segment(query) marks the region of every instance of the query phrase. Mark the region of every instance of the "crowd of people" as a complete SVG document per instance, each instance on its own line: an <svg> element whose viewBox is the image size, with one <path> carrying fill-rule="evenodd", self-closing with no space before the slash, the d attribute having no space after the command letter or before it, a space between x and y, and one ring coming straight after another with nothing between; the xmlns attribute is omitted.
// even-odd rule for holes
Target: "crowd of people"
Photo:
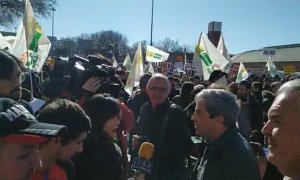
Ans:
<svg viewBox="0 0 300 180"><path fill-rule="evenodd" d="M93 56L85 58L75 56L67 62L57 59L55 63L45 64L42 73L29 74L18 59L4 50L0 50L0 179L9 180L123 180L134 179L157 180L259 180L300 179L300 78L286 76L285 80L277 76L273 77L267 74L249 76L246 80L236 83L224 73L215 70L207 81L196 75L188 77L183 74L151 74L147 73L140 77L139 87L130 95L123 89L127 79L125 68L114 69L109 61ZM144 154L141 149L145 141L153 147ZM34 102L38 98L46 102L38 107ZM226 83L218 80L226 77Z"/></svg>

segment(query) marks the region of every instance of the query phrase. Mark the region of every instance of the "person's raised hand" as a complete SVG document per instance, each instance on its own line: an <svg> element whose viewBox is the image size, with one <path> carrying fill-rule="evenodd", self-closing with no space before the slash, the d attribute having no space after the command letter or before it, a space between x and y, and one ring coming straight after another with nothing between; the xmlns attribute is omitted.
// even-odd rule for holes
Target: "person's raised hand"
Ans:
<svg viewBox="0 0 300 180"><path fill-rule="evenodd" d="M82 89L83 89L90 92L96 93L97 89L98 90L101 85L101 79L97 77L92 77L90 78L86 81L82 87Z"/></svg>

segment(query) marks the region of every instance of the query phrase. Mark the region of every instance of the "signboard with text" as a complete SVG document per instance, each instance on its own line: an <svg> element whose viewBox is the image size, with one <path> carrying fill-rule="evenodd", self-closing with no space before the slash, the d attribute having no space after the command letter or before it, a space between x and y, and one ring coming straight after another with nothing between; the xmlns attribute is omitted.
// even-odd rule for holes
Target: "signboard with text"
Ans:
<svg viewBox="0 0 300 180"><path fill-rule="evenodd" d="M296 70L295 66L283 66L283 70L285 74L291 74L296 72Z"/></svg>

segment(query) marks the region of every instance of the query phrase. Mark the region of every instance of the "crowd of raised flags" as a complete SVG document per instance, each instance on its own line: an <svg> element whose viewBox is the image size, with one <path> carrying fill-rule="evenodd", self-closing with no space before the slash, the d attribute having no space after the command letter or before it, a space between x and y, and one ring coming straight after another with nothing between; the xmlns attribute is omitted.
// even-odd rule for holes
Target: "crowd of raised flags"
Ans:
<svg viewBox="0 0 300 180"><path fill-rule="evenodd" d="M19 27L13 44L9 43L5 37L0 34L0 48L6 48L9 52L18 57L27 69L37 72L41 71L43 65L48 56L51 46L51 42L43 32L42 28L36 20L29 0L25 0L26 6L23 20ZM214 46L207 36L201 33L199 40L195 47L194 60L193 65L196 69L195 75L203 75L204 80L208 79L211 73L215 70L221 70L227 73L232 64L228 51L226 47L223 35L221 35L220 40L217 47ZM141 44L140 42L139 44L132 62L128 53L123 63L129 72L128 79L125 88L128 93L131 94L134 86L137 86L140 76L144 74L144 68ZM169 54L152 46L147 45L146 54L146 60L148 64L145 68L145 72L149 72L154 73L154 69L152 63L160 63L165 61L169 58ZM239 82L246 79L249 75L247 69L241 61L236 81ZM278 75L277 69L270 56L269 57L266 66L271 75ZM113 66L117 68L118 64L115 57L113 55Z"/></svg>

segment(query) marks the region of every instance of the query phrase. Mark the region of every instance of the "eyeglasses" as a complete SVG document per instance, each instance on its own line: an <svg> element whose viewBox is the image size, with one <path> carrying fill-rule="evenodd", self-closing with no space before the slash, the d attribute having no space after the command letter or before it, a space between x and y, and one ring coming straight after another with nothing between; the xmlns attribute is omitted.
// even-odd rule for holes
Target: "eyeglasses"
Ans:
<svg viewBox="0 0 300 180"><path fill-rule="evenodd" d="M169 90L167 88L161 87L149 87L150 90L153 91L163 92L167 92Z"/></svg>

